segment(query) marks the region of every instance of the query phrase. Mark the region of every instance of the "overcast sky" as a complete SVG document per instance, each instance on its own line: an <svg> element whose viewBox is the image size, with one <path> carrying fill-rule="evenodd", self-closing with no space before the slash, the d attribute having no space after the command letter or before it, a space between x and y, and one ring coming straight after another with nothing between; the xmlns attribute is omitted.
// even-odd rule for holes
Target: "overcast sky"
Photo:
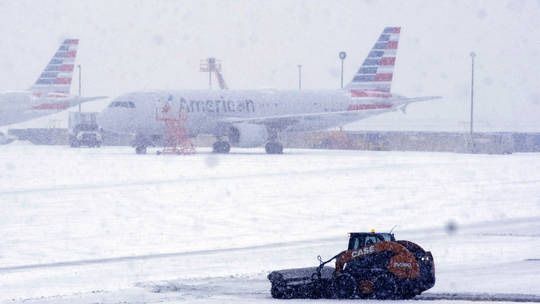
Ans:
<svg viewBox="0 0 540 304"><path fill-rule="evenodd" d="M339 51L346 50L345 80L351 79L384 26L401 26L402 30L392 92L409 96L440 95L444 97L441 101L410 106L408 115L392 114L363 122L378 124L399 121L407 123L444 121L459 126L466 126L470 80L470 50L477 53L476 87L478 123L490 129L521 129L540 131L540 1L371 1L85 1L0 1L0 36L3 42L0 51L0 91L23 90L33 83L62 40L69 37L81 39L77 62L83 66L83 95L102 95L115 96L130 91L152 89L187 89L207 87L207 75L198 72L201 59L212 56L222 60L223 72L230 88L245 89L269 88L292 89L297 88L297 64L303 64L303 87L307 89L334 88L339 87Z"/></svg>

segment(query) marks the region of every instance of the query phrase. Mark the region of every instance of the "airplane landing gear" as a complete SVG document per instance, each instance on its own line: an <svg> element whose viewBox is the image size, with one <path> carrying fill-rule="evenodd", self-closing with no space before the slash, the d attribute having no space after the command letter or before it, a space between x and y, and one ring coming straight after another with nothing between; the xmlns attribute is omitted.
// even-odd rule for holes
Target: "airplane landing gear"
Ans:
<svg viewBox="0 0 540 304"><path fill-rule="evenodd" d="M149 146L153 146L153 143L149 136L139 133L137 133L133 142L132 141L132 146L136 148L135 149L136 154L146 154L147 152L147 147Z"/></svg>
<svg viewBox="0 0 540 304"><path fill-rule="evenodd" d="M231 147L229 143L225 141L218 141L213 144L213 153L217 153L224 154L229 153Z"/></svg>
<svg viewBox="0 0 540 304"><path fill-rule="evenodd" d="M136 154L146 154L147 150L147 147L145 146L136 146L135 149Z"/></svg>
<svg viewBox="0 0 540 304"><path fill-rule="evenodd" d="M268 142L265 146L265 150L267 154L283 154L283 146L281 143L277 142Z"/></svg>
<svg viewBox="0 0 540 304"><path fill-rule="evenodd" d="M275 128L268 128L268 141L265 146L265 150L267 154L283 154L283 146L278 140L278 130Z"/></svg>

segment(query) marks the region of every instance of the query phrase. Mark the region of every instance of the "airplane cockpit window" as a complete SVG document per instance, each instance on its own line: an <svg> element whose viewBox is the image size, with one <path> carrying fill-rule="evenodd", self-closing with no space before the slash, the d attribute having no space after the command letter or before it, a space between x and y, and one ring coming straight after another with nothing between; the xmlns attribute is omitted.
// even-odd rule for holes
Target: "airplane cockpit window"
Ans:
<svg viewBox="0 0 540 304"><path fill-rule="evenodd" d="M130 101L113 101L115 102L110 102L112 103L108 106L111 108L117 107L130 108L135 108L135 106L134 102Z"/></svg>

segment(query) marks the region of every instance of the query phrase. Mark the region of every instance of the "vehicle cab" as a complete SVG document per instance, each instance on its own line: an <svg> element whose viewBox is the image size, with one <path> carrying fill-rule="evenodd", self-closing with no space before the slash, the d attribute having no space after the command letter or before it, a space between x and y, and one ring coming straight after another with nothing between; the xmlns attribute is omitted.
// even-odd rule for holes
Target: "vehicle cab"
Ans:
<svg viewBox="0 0 540 304"><path fill-rule="evenodd" d="M348 250L357 250L364 247L373 245L380 242L391 241L395 241L394 235L390 233L360 232L350 232L349 235L349 241Z"/></svg>

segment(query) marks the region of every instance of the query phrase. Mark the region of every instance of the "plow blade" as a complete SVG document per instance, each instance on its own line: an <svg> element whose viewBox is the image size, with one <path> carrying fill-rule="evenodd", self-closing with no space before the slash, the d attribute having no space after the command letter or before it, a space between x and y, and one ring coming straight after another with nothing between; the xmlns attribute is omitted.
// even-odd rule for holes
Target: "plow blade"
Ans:
<svg viewBox="0 0 540 304"><path fill-rule="evenodd" d="M281 299L302 298L328 298L333 296L332 285L332 281L334 270L332 267L322 267L319 274L317 270L319 267L310 267L308 268L304 268L280 270L271 272L268 277L272 285L271 290L272 297Z"/></svg>

